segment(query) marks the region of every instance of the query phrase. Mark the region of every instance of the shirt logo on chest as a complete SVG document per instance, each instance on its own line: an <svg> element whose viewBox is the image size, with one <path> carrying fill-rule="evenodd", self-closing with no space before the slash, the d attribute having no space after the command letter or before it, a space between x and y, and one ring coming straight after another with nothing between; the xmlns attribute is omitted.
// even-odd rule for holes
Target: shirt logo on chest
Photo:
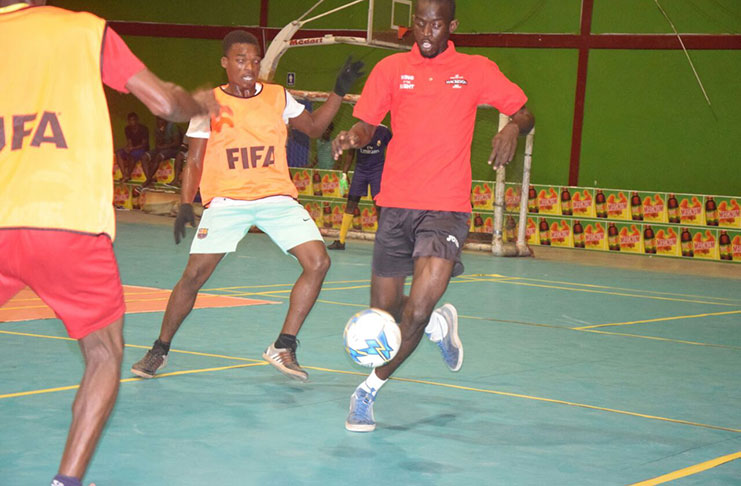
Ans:
<svg viewBox="0 0 741 486"><path fill-rule="evenodd" d="M468 81L462 76L458 74L455 74L446 81L446 85L450 86L454 89L461 89L467 85Z"/></svg>
<svg viewBox="0 0 741 486"><path fill-rule="evenodd" d="M414 75L402 74L401 77L400 84L399 88L403 90L409 90L414 89L415 85L414 83L415 77Z"/></svg>

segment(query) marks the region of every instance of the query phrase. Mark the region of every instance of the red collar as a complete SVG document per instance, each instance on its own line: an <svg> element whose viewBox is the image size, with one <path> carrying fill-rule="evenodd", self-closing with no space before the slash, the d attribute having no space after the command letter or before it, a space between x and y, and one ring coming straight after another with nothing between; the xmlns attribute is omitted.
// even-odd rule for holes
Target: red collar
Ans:
<svg viewBox="0 0 741 486"><path fill-rule="evenodd" d="M447 47L443 52L432 58L427 58L422 55L416 42L415 42L410 53L412 64L420 64L424 63L435 64L442 64L446 63L454 57L457 52L454 43L448 39Z"/></svg>

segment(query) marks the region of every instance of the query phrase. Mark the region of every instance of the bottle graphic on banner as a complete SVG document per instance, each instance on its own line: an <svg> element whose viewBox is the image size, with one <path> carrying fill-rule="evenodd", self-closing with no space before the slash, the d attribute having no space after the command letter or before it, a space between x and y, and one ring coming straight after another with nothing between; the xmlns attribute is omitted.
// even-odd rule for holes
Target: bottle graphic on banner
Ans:
<svg viewBox="0 0 741 486"><path fill-rule="evenodd" d="M620 242L618 229L614 223L608 223L608 244L609 250L614 251L620 251Z"/></svg>
<svg viewBox="0 0 741 486"><path fill-rule="evenodd" d="M667 209L668 221L671 223L680 223L679 206L678 201L675 196L675 194L671 193L668 198L667 203Z"/></svg>
<svg viewBox="0 0 741 486"><path fill-rule="evenodd" d="M528 213L538 213L537 193L534 187L530 184L528 192Z"/></svg>
<svg viewBox="0 0 741 486"><path fill-rule="evenodd" d="M631 198L631 214L632 220L643 220L643 211L642 202L641 198L637 192L633 192Z"/></svg>
<svg viewBox="0 0 741 486"><path fill-rule="evenodd" d="M730 236L728 234L726 230L721 230L719 238L719 246L720 258L721 260L732 261L733 257L731 242Z"/></svg>
<svg viewBox="0 0 741 486"><path fill-rule="evenodd" d="M514 242L516 239L515 232L516 226L516 222L512 216L507 216L505 223L505 229L504 240L508 242Z"/></svg>
<svg viewBox="0 0 741 486"><path fill-rule="evenodd" d="M539 227L540 245L550 245L550 232L549 225L545 218L541 218L539 223Z"/></svg>
<svg viewBox="0 0 741 486"><path fill-rule="evenodd" d="M694 257L694 250L693 245L692 236L690 232L687 228L681 228L681 235L680 239L681 243L681 250L682 256L687 257Z"/></svg>
<svg viewBox="0 0 741 486"><path fill-rule="evenodd" d="M575 220L573 226L573 230L574 248L585 248L585 240L584 229L580 221L581 220Z"/></svg>
<svg viewBox="0 0 741 486"><path fill-rule="evenodd" d="M719 226L718 210L717 206L712 196L707 196L705 204L706 225L711 226Z"/></svg>
<svg viewBox="0 0 741 486"><path fill-rule="evenodd" d="M313 195L318 196L322 196L322 182L320 173L317 171L315 171L312 176L312 181Z"/></svg>
<svg viewBox="0 0 741 486"><path fill-rule="evenodd" d="M599 218L607 218L606 198L604 194L601 189L598 189L595 196L595 202L596 216Z"/></svg>
<svg viewBox="0 0 741 486"><path fill-rule="evenodd" d="M562 189L560 198L561 202L561 215L572 215L572 208L571 195L567 187L563 187Z"/></svg>
<svg viewBox="0 0 741 486"><path fill-rule="evenodd" d="M643 234L644 242L644 252L647 254L656 254L657 250L655 234L650 224L645 226Z"/></svg>
<svg viewBox="0 0 741 486"><path fill-rule="evenodd" d="M332 210L329 202L325 201L323 204L323 226L326 228L332 228L333 224L332 219Z"/></svg>

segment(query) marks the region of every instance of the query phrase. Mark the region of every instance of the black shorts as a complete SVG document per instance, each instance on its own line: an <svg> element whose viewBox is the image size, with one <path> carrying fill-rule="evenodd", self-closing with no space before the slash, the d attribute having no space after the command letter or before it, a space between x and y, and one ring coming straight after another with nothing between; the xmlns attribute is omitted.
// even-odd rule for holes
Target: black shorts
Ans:
<svg viewBox="0 0 741 486"><path fill-rule="evenodd" d="M353 197L362 197L368 194L368 186L370 186L372 199L374 199L380 191L381 179L383 164L379 167L377 167L366 169L361 166L357 168L353 175L348 194Z"/></svg>
<svg viewBox="0 0 741 486"><path fill-rule="evenodd" d="M468 222L469 214L461 212L423 210L384 207L380 212L380 220L375 240L372 267L373 274L382 277L412 276L414 269L414 260L418 257L434 256L455 262L452 276L463 274L463 265L460 258L462 247L467 237L469 229Z"/></svg>

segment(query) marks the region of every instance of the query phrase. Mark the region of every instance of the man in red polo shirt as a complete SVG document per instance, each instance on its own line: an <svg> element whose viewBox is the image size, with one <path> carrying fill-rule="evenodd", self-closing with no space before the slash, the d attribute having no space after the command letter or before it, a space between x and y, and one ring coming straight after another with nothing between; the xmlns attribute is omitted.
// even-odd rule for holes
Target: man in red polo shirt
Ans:
<svg viewBox="0 0 741 486"><path fill-rule="evenodd" d="M348 430L362 432L375 430L373 405L377 391L414 350L425 333L440 347L444 361L452 371L459 371L463 360L463 349L458 333L457 310L449 303L433 311L452 277L463 273L460 254L468 232L471 178L470 155L477 105L487 104L510 116L512 121L493 138L490 162L495 168L511 162L516 149L518 136L528 133L534 125L534 117L525 107L527 99L522 90L503 75L495 63L484 57L458 53L449 38L457 27L454 0L418 0L413 21L415 44L411 52L392 55L379 62L372 70L353 115L360 120L349 131L341 132L333 142L334 157L338 158L344 150L361 147L368 143L376 127L390 110L393 138L389 145L377 203L382 209L374 247L371 287L371 306L389 311L401 325L402 341L398 354L387 364L374 370L352 395L346 426ZM405 279L412 274L413 278L409 296L404 294Z"/></svg>

